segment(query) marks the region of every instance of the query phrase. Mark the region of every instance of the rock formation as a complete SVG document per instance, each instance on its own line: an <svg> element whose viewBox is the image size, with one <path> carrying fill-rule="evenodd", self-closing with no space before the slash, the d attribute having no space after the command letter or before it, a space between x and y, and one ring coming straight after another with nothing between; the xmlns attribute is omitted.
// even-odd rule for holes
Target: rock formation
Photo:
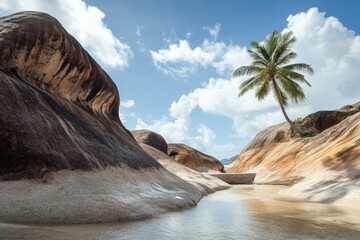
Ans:
<svg viewBox="0 0 360 240"><path fill-rule="evenodd" d="M116 86L110 78L73 37L69 35L57 20L47 14L35 12L20 12L0 19L0 192L0 221L9 222L74 223L113 221L147 216L166 211L195 205L204 195L192 185L166 170L140 147L130 133L124 127L118 118L119 96Z"/></svg>
<svg viewBox="0 0 360 240"><path fill-rule="evenodd" d="M204 196L215 191L228 188L231 186L215 177L208 174L199 172L187 167L171 158L161 150L166 146L167 149L168 144L162 136L158 134L148 130L136 130L131 132L142 148L151 156L155 159L163 166L169 171L173 173L179 177L189 182L195 186Z"/></svg>
<svg viewBox="0 0 360 240"><path fill-rule="evenodd" d="M339 123L349 116L350 116L358 112L360 112L360 104L359 107L356 103L352 105L348 105L338 110L334 111L321 111L311 114L307 116L303 119L301 124L303 129L304 128L311 128L315 129L320 132L321 132Z"/></svg>
<svg viewBox="0 0 360 240"><path fill-rule="evenodd" d="M210 170L218 172L224 172L224 166L220 161L213 157L205 154L184 144L168 144L168 155L176 161L188 167L200 172L207 172Z"/></svg>
<svg viewBox="0 0 360 240"><path fill-rule="evenodd" d="M226 170L229 172L253 172L257 173L255 180L256 183L265 184L295 184L293 187L283 193L294 195L309 200L353 206L360 201L360 113L353 112L353 115L349 116L337 124L333 125L333 121L327 117L323 118L323 113L316 115L320 117L311 116L304 119L312 119L316 122L313 126L321 130L326 124L318 124L318 119L326 119L329 127L314 137L302 138L291 138L288 133L289 125L285 123L275 126L270 127L260 132L243 150L235 161ZM338 116L343 113L336 114L330 113L331 116ZM356 207L360 207L358 203Z"/></svg>
<svg viewBox="0 0 360 240"><path fill-rule="evenodd" d="M239 155L234 155L236 156L231 157L227 159L228 158L225 158L219 161L224 165L228 165L232 163L238 156Z"/></svg>
<svg viewBox="0 0 360 240"><path fill-rule="evenodd" d="M147 130L135 130L131 131L132 134L138 143L143 143L151 146L166 154L167 154L168 149L168 145L164 138L160 135L154 132Z"/></svg>

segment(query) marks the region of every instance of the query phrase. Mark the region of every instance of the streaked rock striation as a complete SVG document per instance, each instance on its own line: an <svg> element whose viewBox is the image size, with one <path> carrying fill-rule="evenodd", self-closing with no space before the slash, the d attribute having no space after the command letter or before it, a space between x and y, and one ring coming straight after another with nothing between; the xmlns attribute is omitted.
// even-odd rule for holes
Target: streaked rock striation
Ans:
<svg viewBox="0 0 360 240"><path fill-rule="evenodd" d="M111 79L73 37L69 35L57 20L47 14L35 12L20 12L0 19L0 192L0 222L65 223L80 223L114 221L143 217L167 211L196 205L203 195L196 187L166 170L139 146L128 130L126 130L119 119L119 96L117 88Z"/></svg>
<svg viewBox="0 0 360 240"><path fill-rule="evenodd" d="M138 143L143 143L151 146L166 154L167 154L168 149L168 145L166 141L161 135L151 131L147 130L134 130L130 132L135 138Z"/></svg>
<svg viewBox="0 0 360 240"><path fill-rule="evenodd" d="M215 191L229 188L230 185L209 174L199 172L187 167L171 158L162 151L165 148L163 147L168 145L164 138L160 135L154 132L147 130L135 130L131 132L142 148L150 155L169 171L173 173L179 177L189 182L197 188L204 196Z"/></svg>
<svg viewBox="0 0 360 240"><path fill-rule="evenodd" d="M202 172L214 171L219 172L224 172L224 166L220 161L213 157L205 154L184 144L168 144L168 155L177 162L182 164L197 171Z"/></svg>
<svg viewBox="0 0 360 240"><path fill-rule="evenodd" d="M265 184L282 184L295 185L289 189L282 192L284 193L314 201L359 207L360 197L360 114L354 111L352 115L348 116L337 124L333 124L314 137L302 138L291 138L288 133L289 125L285 123L267 128L259 133L243 150L235 161L226 170L229 172L253 172L257 173L254 183ZM321 119L313 116L311 117L316 120ZM334 115L348 115L340 113ZM324 124L316 124L324 127Z"/></svg>

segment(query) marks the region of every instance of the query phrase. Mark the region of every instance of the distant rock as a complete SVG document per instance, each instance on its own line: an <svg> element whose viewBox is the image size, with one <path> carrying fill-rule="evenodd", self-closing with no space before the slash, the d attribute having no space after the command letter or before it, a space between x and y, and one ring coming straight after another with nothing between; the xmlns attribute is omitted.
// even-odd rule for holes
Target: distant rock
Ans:
<svg viewBox="0 0 360 240"><path fill-rule="evenodd" d="M138 143L143 143L151 146L166 154L167 154L168 149L168 145L164 138L160 135L154 132L147 130L135 130L131 131L132 134Z"/></svg>
<svg viewBox="0 0 360 240"><path fill-rule="evenodd" d="M206 173L197 171L187 167L175 161L167 155L157 149L156 149L151 146L146 144L140 143L140 146L163 166L169 171L173 173L179 177L194 185L204 196L215 191L229 188L231 186L226 183L218 178Z"/></svg>
<svg viewBox="0 0 360 240"><path fill-rule="evenodd" d="M20 12L0 19L0 188L0 222L65 223L81 223L115 221L145 217L171 210L194 206L204 195L193 185L169 172L139 146L128 130L124 128L119 118L119 93L113 81L72 36L71 37L56 19L45 13L31 12Z"/></svg>
<svg viewBox="0 0 360 240"><path fill-rule="evenodd" d="M206 173L201 173L190 168L189 168L182 164L175 161L160 149L168 148L168 144L162 136L154 132L147 130L136 130L131 132L137 141L144 150L151 156L155 159L163 166L168 170L176 175L192 184L204 195L211 193L218 190L229 188L230 186L217 178L210 175Z"/></svg>
<svg viewBox="0 0 360 240"><path fill-rule="evenodd" d="M267 128L260 132L242 151L236 160L226 170L229 172L253 172L257 173L254 183L265 184L280 184L295 185L289 189L283 192L283 194L289 194L313 201L343 205L354 207L360 207L358 203L360 200L360 112L355 112L350 116L344 113L334 112L327 113L322 112L310 115L304 119L323 132L313 137L301 138L291 138L288 131L289 127L288 122Z"/></svg>
<svg viewBox="0 0 360 240"><path fill-rule="evenodd" d="M232 163L238 156L239 155L236 155L232 157L227 159L228 158L225 158L219 161L224 165L228 165Z"/></svg>
<svg viewBox="0 0 360 240"><path fill-rule="evenodd" d="M202 172L215 171L224 172L224 166L220 161L213 157L205 154L184 144L168 144L168 154L171 158L180 163L184 165L197 171Z"/></svg>

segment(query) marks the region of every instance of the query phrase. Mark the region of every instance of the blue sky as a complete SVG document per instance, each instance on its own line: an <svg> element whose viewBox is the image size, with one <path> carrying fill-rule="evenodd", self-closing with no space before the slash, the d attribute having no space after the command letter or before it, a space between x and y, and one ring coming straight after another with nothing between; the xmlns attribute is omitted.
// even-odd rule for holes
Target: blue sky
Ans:
<svg viewBox="0 0 360 240"><path fill-rule="evenodd" d="M247 51L250 41L261 41L274 29L281 31L293 30L298 40L293 49L299 54L295 62L305 62L311 64L315 70L315 75L307 78L313 87L303 87L308 98L306 102L288 107L288 112L291 118L303 117L312 112L324 109L334 109L360 100L360 92L358 88L360 71L358 67L360 63L360 23L358 15L360 8L360 1L325 1L306 0L292 1L222 1L218 0L176 1L154 0L150 1L70 0L30 0L26 1L14 0L5 0L0 2L0 16L22 10L34 10L47 12L58 18L67 30L78 39L89 52L110 75L119 89L122 104L120 108L121 118L129 130L145 128L161 133L169 142L183 142L220 159L230 157L239 153L255 134L265 127L283 122L284 118L271 96L260 104L250 93L240 98L237 97L237 88L244 78L236 79L230 77L236 67L248 64L250 60Z"/></svg>

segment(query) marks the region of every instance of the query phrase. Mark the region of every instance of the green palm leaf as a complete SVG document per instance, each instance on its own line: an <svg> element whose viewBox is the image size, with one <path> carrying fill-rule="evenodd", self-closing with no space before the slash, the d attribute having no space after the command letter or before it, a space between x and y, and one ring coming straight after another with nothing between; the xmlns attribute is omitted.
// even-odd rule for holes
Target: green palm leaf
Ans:
<svg viewBox="0 0 360 240"><path fill-rule="evenodd" d="M255 97L260 101L266 98L271 91L273 92L274 96L277 100L286 119L292 127L302 134L304 132L293 124L286 114L284 107L288 105L289 99L295 103L306 100L305 95L299 83L303 83L309 86L311 86L303 74L299 73L298 71L312 75L314 72L310 65L303 63L287 64L291 61L296 58L297 54L291 50L292 46L296 42L296 38L293 34L293 32L279 33L276 31L272 31L263 43L255 42L257 41L251 42L252 49L247 51L253 60L249 66L243 66L236 69L233 74L234 77L238 77L244 75L253 75L252 77L244 81L239 88L239 96L243 95L250 90L255 89Z"/></svg>

